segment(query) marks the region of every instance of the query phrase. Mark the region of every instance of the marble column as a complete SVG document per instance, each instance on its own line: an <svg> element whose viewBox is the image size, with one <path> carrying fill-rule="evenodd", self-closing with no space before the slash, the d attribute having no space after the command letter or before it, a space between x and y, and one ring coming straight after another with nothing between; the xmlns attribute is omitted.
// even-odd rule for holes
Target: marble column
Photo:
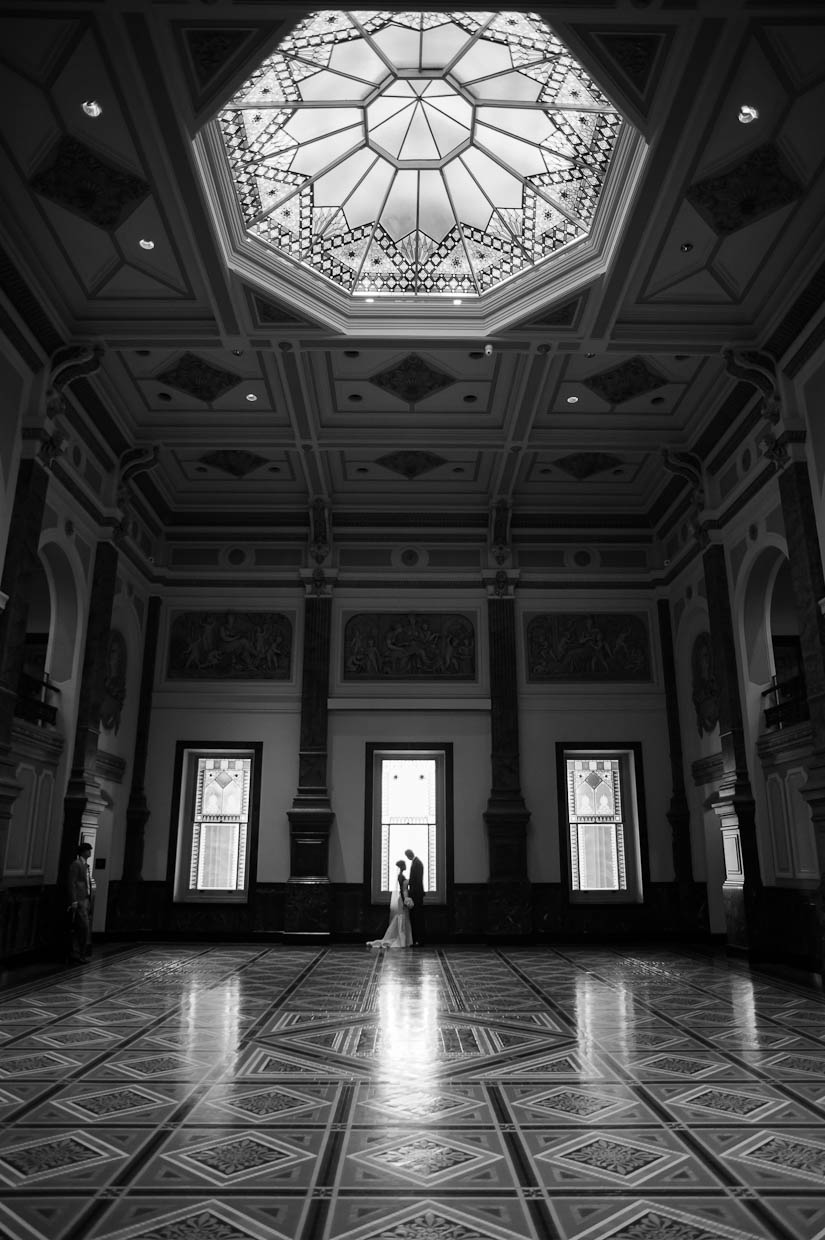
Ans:
<svg viewBox="0 0 825 1240"><path fill-rule="evenodd" d="M49 478L47 470L39 459L24 459L19 468L0 589L7 597L5 609L0 612L0 868L4 860L12 809L21 788L16 779L16 764L11 756L13 726L19 679L23 666L32 577L38 565L38 548Z"/></svg>
<svg viewBox="0 0 825 1240"><path fill-rule="evenodd" d="M117 578L118 552L111 542L99 542L96 548L88 606L87 626L78 705L72 766L64 803L64 817L60 859L60 874L65 873L74 854L78 839L85 833L93 838L105 803L95 769L100 729L100 713L107 667L107 650Z"/></svg>
<svg viewBox="0 0 825 1240"><path fill-rule="evenodd" d="M515 601L505 574L497 574L497 586L488 599L488 626L491 715L491 789L484 817L487 830L490 866L488 892L487 934L497 938L522 937L532 932L532 895L527 869L526 839L530 813L525 805L520 785L518 702L515 625Z"/></svg>
<svg viewBox="0 0 825 1240"><path fill-rule="evenodd" d="M800 792L811 808L817 851L820 881L814 900L818 941L816 947L820 970L825 971L825 618L821 612L825 601L825 580L807 463L802 459L786 463L778 476L795 607L799 622L800 641L811 727L811 756L806 760L807 782Z"/></svg>
<svg viewBox="0 0 825 1240"><path fill-rule="evenodd" d="M146 794L145 781L154 679L157 652L161 598L153 595L149 600L145 627L135 742L130 793L126 813L126 828L122 877L119 886L116 913L118 928L141 929L150 913L145 900L140 898L146 823L151 813Z"/></svg>
<svg viewBox="0 0 825 1240"><path fill-rule="evenodd" d="M742 710L737 673L738 666L724 547L713 543L704 550L703 563L714 665L719 691L719 726L723 776L711 804L720 821L725 869L723 891L727 944L731 949L748 950L755 946L758 930L758 905L762 887L755 824L755 804L747 767Z"/></svg>
<svg viewBox="0 0 825 1240"><path fill-rule="evenodd" d="M334 817L327 786L328 707L332 598L323 585L315 582L305 601L298 787L291 809L287 813L290 831L290 877L288 881L284 917L285 937L311 938L328 937L331 927L331 890L328 872L329 837Z"/></svg>
<svg viewBox="0 0 825 1240"><path fill-rule="evenodd" d="M674 872L678 895L681 927L690 931L707 931L707 904L701 897L702 886L695 883L693 873L690 828L690 815L685 786L683 753L670 608L667 600L661 598L657 604L668 732L672 791L667 817L671 828Z"/></svg>

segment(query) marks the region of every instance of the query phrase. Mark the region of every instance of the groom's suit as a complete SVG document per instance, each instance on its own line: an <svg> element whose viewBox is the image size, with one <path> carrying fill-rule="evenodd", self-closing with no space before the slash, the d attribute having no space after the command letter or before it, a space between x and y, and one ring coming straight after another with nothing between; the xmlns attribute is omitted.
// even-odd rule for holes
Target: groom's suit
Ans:
<svg viewBox="0 0 825 1240"><path fill-rule="evenodd" d="M415 855L410 863L408 879L408 889L409 895L413 901L413 908L409 909L413 943L418 944L422 941L423 925L424 884L423 875L423 862Z"/></svg>

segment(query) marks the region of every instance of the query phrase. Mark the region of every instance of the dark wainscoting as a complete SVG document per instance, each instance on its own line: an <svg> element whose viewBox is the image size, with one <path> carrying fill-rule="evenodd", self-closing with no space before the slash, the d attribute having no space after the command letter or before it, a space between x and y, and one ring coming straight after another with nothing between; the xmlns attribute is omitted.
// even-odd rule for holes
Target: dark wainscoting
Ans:
<svg viewBox="0 0 825 1240"><path fill-rule="evenodd" d="M704 884L651 883L645 905L566 905L560 884L533 884L529 889L533 916L529 933L508 939L487 929L490 892L486 884L455 884L451 904L425 907L425 934L430 943L470 942L655 941L670 939L697 944L717 942L708 932ZM170 903L168 886L164 881L126 884L119 880L109 883L106 940L282 941L287 884L258 884L249 905L187 905ZM6 888L0 892L0 959L8 964L29 959L62 960L66 952L67 931L62 890L55 885ZM811 973L818 972L817 931L814 891L769 887L759 893L759 939L749 954L754 964L776 965ZM340 884L331 886L331 940L358 943L382 936L389 911L382 905L365 904L363 884Z"/></svg>
<svg viewBox="0 0 825 1240"><path fill-rule="evenodd" d="M508 894L483 884L455 884L450 905L425 905L425 932L428 942L535 941L558 939L651 939L678 937L699 941L707 936L703 884L693 884L687 894L672 884L649 884L643 905L567 905L560 884L533 884L527 888L531 914L525 934L509 934L502 930L501 902ZM114 883L109 884L107 936L159 938L278 940L283 937L287 884L257 884L248 905L171 904L166 882ZM387 925L388 907L365 902L363 884L331 885L330 939L362 943L382 935ZM519 924L524 924L524 893L521 889L512 896L519 901ZM496 928L490 929L491 902L495 903Z"/></svg>
<svg viewBox="0 0 825 1240"><path fill-rule="evenodd" d="M0 890L0 958L6 963L31 957L40 958L57 954L61 957L66 954L67 928L65 892L53 885L13 886Z"/></svg>
<svg viewBox="0 0 825 1240"><path fill-rule="evenodd" d="M750 958L756 963L785 965L807 972L818 972L821 968L821 958L818 948L818 930L814 891L794 888L764 887L757 896L757 940L750 951Z"/></svg>

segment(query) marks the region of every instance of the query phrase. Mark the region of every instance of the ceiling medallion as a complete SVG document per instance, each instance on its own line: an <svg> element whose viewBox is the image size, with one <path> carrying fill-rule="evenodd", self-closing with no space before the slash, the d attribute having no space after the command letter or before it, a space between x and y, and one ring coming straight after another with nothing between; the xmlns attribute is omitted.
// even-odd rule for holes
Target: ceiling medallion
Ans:
<svg viewBox="0 0 825 1240"><path fill-rule="evenodd" d="M668 380L654 370L641 356L628 359L613 367L583 379L582 383L602 399L613 405L620 404L632 398L637 398L665 385Z"/></svg>
<svg viewBox="0 0 825 1240"><path fill-rule="evenodd" d="M535 13L400 11L318 11L299 23L234 95L217 119L246 235L320 275L351 296L406 295L481 296L589 235L608 166L624 123L616 109L558 38Z"/></svg>
<svg viewBox="0 0 825 1240"><path fill-rule="evenodd" d="M240 383L240 376L223 368L214 366L200 357L186 351L176 362L157 375L157 380L205 403L211 403Z"/></svg>
<svg viewBox="0 0 825 1240"><path fill-rule="evenodd" d="M370 382L400 400L411 404L415 404L453 384L455 379L432 366L416 354L411 353L396 365L372 376Z"/></svg>
<svg viewBox="0 0 825 1240"><path fill-rule="evenodd" d="M438 455L422 450L401 450L378 458L375 463L402 476L411 481L445 464L446 460Z"/></svg>

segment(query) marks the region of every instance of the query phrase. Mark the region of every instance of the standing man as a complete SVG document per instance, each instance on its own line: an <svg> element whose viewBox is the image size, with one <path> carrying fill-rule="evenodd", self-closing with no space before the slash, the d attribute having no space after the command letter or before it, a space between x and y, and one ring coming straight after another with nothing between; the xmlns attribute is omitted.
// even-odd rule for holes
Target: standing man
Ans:
<svg viewBox="0 0 825 1240"><path fill-rule="evenodd" d="M410 863L408 878L408 893L413 902L413 906L409 911L413 942L413 946L420 946L423 940L424 871L422 862L411 849L407 849L404 854Z"/></svg>
<svg viewBox="0 0 825 1240"><path fill-rule="evenodd" d="M70 941L68 963L73 964L85 964L91 955L92 928L91 923L92 901L92 880L88 862L92 851L92 844L82 839L77 845L76 856L69 866L67 879L68 891L68 912L70 919Z"/></svg>

